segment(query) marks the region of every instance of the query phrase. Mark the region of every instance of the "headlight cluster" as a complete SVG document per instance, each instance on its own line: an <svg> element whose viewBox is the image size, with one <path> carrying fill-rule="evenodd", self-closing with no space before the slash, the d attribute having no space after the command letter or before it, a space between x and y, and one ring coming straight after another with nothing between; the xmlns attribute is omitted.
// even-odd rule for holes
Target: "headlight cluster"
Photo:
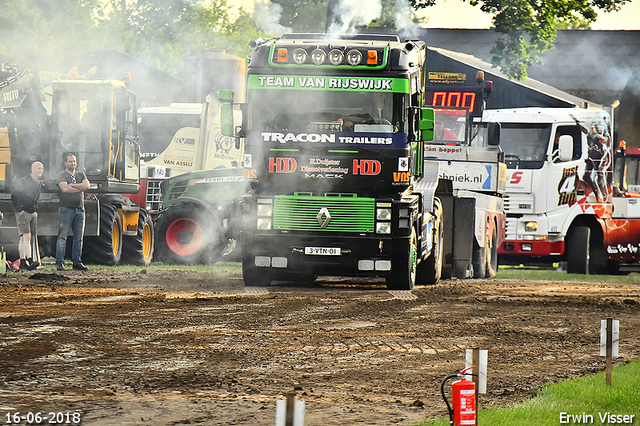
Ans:
<svg viewBox="0 0 640 426"><path fill-rule="evenodd" d="M339 48L323 47L315 46L306 48L300 47L295 48L281 47L276 49L274 57L276 63L281 64L287 64L291 63L299 65L307 64L322 65L334 65L332 66L347 65L355 66L362 65L381 65L383 57L382 50L363 50L345 47Z"/></svg>
<svg viewBox="0 0 640 426"><path fill-rule="evenodd" d="M259 230L268 230L272 229L273 207L273 199L258 199L257 212L257 217L256 228Z"/></svg>
<svg viewBox="0 0 640 426"><path fill-rule="evenodd" d="M376 203L376 233L383 234L391 234L392 228L391 224L392 214L391 203Z"/></svg>

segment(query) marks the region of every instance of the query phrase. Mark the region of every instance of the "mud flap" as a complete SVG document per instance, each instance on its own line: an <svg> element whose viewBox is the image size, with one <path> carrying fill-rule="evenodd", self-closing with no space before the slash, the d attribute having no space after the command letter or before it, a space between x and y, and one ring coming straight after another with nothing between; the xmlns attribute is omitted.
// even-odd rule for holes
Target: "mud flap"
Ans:
<svg viewBox="0 0 640 426"><path fill-rule="evenodd" d="M473 252L473 245L475 238L474 228L475 226L475 220L476 200L473 198L454 198L453 201L454 206L453 211L453 229L452 260L453 276L460 278L468 278L473 276L472 260Z"/></svg>

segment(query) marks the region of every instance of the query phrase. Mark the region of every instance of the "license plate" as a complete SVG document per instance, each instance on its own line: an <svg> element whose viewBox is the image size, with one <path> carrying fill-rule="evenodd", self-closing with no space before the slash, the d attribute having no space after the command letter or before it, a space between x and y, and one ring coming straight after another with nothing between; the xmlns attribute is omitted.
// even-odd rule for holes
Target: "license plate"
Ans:
<svg viewBox="0 0 640 426"><path fill-rule="evenodd" d="M321 247L305 247L305 254L308 255L319 255L332 256L336 256L341 254L341 249L339 248Z"/></svg>

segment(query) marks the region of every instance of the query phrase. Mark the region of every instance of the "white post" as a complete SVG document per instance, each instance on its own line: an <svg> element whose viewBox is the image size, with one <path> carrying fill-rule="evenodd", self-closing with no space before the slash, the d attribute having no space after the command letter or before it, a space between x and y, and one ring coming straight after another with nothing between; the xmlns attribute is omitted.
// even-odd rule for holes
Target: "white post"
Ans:
<svg viewBox="0 0 640 426"><path fill-rule="evenodd" d="M305 406L304 400L294 400L293 394L288 394L287 399L277 400L276 403L276 407L275 426L304 426Z"/></svg>

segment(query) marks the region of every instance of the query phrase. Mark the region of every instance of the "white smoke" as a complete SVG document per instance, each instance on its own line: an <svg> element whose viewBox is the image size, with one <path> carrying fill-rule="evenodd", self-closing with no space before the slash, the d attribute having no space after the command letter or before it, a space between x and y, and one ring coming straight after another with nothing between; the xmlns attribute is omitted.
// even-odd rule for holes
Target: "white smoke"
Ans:
<svg viewBox="0 0 640 426"><path fill-rule="evenodd" d="M382 7L381 0L344 0L335 5L334 15L340 20L334 20L329 26L327 32L331 34L350 34L356 31L356 26L366 26L381 15Z"/></svg>
<svg viewBox="0 0 640 426"><path fill-rule="evenodd" d="M395 24L398 34L401 38L409 38L420 34L420 28L412 19L415 15L414 11L407 0L395 0L394 5Z"/></svg>
<svg viewBox="0 0 640 426"><path fill-rule="evenodd" d="M292 28L283 26L279 23L283 10L282 6L276 3L272 3L268 1L259 1L255 3L253 15L253 19L259 30L268 35L278 36L284 33L292 33Z"/></svg>

